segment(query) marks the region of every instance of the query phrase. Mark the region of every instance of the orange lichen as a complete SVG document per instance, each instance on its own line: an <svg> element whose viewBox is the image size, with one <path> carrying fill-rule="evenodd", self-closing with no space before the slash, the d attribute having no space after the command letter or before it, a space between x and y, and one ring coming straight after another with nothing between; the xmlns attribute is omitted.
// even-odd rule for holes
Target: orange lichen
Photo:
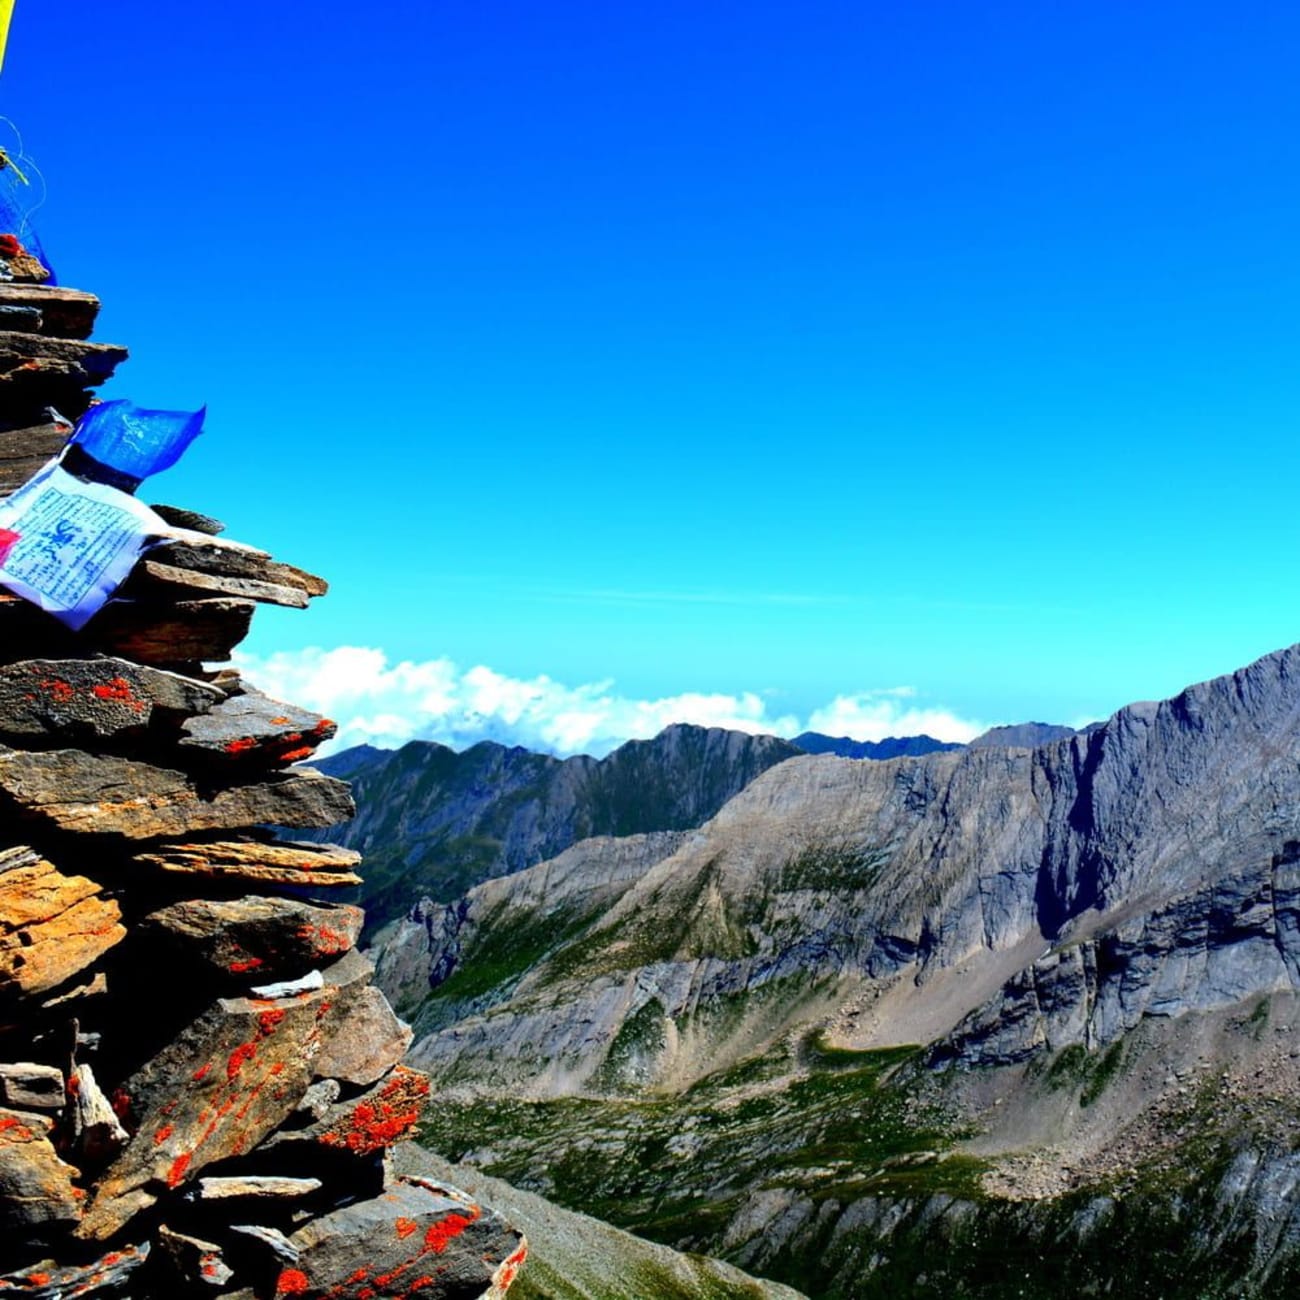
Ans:
<svg viewBox="0 0 1300 1300"><path fill-rule="evenodd" d="M273 1009L261 1013L259 1017L259 1035L268 1037L284 1019L286 1014L285 1009Z"/></svg>
<svg viewBox="0 0 1300 1300"><path fill-rule="evenodd" d="M399 1239L403 1239L413 1234L417 1230L418 1225L414 1220L404 1217L399 1217L395 1222L395 1230Z"/></svg>
<svg viewBox="0 0 1300 1300"><path fill-rule="evenodd" d="M277 1294L300 1294L306 1291L310 1283L306 1274L297 1269L286 1269L281 1274L276 1289Z"/></svg>
<svg viewBox="0 0 1300 1300"><path fill-rule="evenodd" d="M188 1153L183 1153L172 1162L165 1179L169 1188L175 1188L183 1179L192 1159L192 1155Z"/></svg>
<svg viewBox="0 0 1300 1300"><path fill-rule="evenodd" d="M224 747L226 752L232 754L240 754L257 747L258 743L257 739L252 737L244 737L228 742Z"/></svg>
<svg viewBox="0 0 1300 1300"><path fill-rule="evenodd" d="M528 1254L528 1248L526 1244L521 1244L512 1255L505 1260L493 1276L493 1285L503 1290L507 1290L513 1283Z"/></svg>
<svg viewBox="0 0 1300 1300"><path fill-rule="evenodd" d="M254 1043L244 1043L235 1048L228 1059L226 1072L228 1080L233 1080L244 1066L255 1054L256 1048Z"/></svg>
<svg viewBox="0 0 1300 1300"><path fill-rule="evenodd" d="M99 700L124 703L138 713L146 710L148 704L134 697L129 681L119 676L106 683L95 684L92 688L92 694Z"/></svg>
<svg viewBox="0 0 1300 1300"><path fill-rule="evenodd" d="M236 961L230 963L228 969L233 973L241 974L259 967L263 965L263 959L258 957L251 957L247 959Z"/></svg>
<svg viewBox="0 0 1300 1300"><path fill-rule="evenodd" d="M315 751L315 746L305 746L281 753L279 757L281 761L288 762L296 762L311 756Z"/></svg>
<svg viewBox="0 0 1300 1300"><path fill-rule="evenodd" d="M174 1132L174 1126L170 1124L166 1124L157 1131L154 1136L154 1144L160 1146L170 1138Z"/></svg>
<svg viewBox="0 0 1300 1300"><path fill-rule="evenodd" d="M471 1215L453 1213L445 1219L431 1225L425 1233L424 1241L426 1248L434 1253L442 1253L451 1240L463 1233L478 1218L480 1213L477 1209Z"/></svg>
<svg viewBox="0 0 1300 1300"><path fill-rule="evenodd" d="M207 1062L192 1074L192 1080L196 1082L202 1081L210 1072L212 1068L212 1062Z"/></svg>

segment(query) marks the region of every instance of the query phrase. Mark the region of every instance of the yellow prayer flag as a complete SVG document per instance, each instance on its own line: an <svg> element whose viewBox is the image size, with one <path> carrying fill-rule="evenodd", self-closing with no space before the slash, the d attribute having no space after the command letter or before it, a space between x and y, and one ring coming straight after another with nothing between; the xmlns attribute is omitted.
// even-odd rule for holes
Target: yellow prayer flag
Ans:
<svg viewBox="0 0 1300 1300"><path fill-rule="evenodd" d="M0 0L0 68L2 68L14 6L16 0Z"/></svg>

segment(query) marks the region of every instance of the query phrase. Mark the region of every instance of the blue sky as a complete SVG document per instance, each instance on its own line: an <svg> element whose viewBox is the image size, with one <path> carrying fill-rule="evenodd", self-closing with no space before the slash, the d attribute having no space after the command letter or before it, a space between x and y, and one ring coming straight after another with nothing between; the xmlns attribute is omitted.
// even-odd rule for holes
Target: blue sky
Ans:
<svg viewBox="0 0 1300 1300"><path fill-rule="evenodd" d="M208 434L144 495L218 513L238 536L329 576L335 590L306 615L263 611L247 648L292 688L291 656L366 646L387 660L371 712L431 714L427 698L392 682L392 665L451 664L458 710L483 713L463 684L471 668L635 705L693 694L761 700L755 723L826 716L831 701L907 686L913 705L971 721L1083 719L1224 671L1296 639L1299 588L1290 504L1298 466L1300 253L1299 10L1284 4L1213 4L507 3L181 7L18 0L0 97L49 183L38 226L62 279L105 298L100 336L135 353L110 391L146 405L210 405Z"/></svg>

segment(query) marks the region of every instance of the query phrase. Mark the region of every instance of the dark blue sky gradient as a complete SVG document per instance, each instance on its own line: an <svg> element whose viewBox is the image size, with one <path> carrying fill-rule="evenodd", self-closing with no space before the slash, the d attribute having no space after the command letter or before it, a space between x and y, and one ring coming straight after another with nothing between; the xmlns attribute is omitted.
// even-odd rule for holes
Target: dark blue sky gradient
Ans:
<svg viewBox="0 0 1300 1300"><path fill-rule="evenodd" d="M613 676L627 693L763 689L797 712L838 693L907 683L970 717L1079 719L1223 671L1297 638L1297 310L1300 305L1300 9L1285 4L470 3L171 6L18 0L0 97L50 184L39 227L62 279L104 297L101 338L128 343L135 356L109 391L150 406L211 404L208 433L147 495L223 515L236 535L330 576L335 593L306 615L263 614L253 648L356 644L575 682Z"/></svg>

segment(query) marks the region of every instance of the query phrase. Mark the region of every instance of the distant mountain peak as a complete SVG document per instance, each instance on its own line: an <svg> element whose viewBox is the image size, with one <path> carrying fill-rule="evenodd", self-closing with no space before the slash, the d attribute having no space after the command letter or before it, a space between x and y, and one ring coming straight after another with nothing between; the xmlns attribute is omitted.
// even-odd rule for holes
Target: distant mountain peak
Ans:
<svg viewBox="0 0 1300 1300"><path fill-rule="evenodd" d="M905 737L888 737L878 741L860 741L847 737L834 737L810 731L795 737L791 743L804 752L811 754L829 754L852 759L885 760L901 757L916 757L931 753L958 749L962 747L959 743L945 742L925 734Z"/></svg>

